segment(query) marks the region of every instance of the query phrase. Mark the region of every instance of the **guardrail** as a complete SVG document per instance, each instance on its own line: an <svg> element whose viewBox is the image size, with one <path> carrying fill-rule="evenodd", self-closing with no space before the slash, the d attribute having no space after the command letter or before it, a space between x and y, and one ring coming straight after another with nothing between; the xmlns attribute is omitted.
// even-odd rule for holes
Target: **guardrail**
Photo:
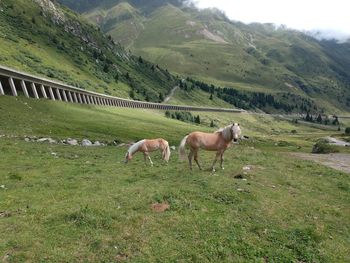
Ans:
<svg viewBox="0 0 350 263"><path fill-rule="evenodd" d="M23 93L28 98L57 100L72 103L89 104L105 106L121 107L136 108L151 109L181 111L193 111L216 112L233 112L238 113L246 111L239 109L219 108L188 106L164 104L130 100L89 91L44 78L35 76L12 69L0 65L0 95L18 96L19 93Z"/></svg>

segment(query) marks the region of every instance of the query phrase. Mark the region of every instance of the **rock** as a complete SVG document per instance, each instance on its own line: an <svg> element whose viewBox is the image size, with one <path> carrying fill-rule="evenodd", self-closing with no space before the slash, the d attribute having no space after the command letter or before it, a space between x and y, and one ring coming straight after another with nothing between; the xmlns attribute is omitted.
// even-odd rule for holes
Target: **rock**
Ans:
<svg viewBox="0 0 350 263"><path fill-rule="evenodd" d="M1 190L2 189L6 189L5 185L0 185Z"/></svg>
<svg viewBox="0 0 350 263"><path fill-rule="evenodd" d="M53 144L57 143L57 141L51 138L41 138L37 140L37 142L42 143L43 142L47 142L51 144Z"/></svg>
<svg viewBox="0 0 350 263"><path fill-rule="evenodd" d="M7 211L0 211L0 218L12 217L11 216L11 212Z"/></svg>
<svg viewBox="0 0 350 263"><path fill-rule="evenodd" d="M92 146L93 145L91 141L87 139L83 139L85 140L82 140L81 145L84 146Z"/></svg>
<svg viewBox="0 0 350 263"><path fill-rule="evenodd" d="M174 151L176 150L176 147L175 146L171 146L170 149Z"/></svg>
<svg viewBox="0 0 350 263"><path fill-rule="evenodd" d="M169 209L170 207L171 206L167 203L155 203L151 205L151 209L155 212L163 212Z"/></svg>
<svg viewBox="0 0 350 263"><path fill-rule="evenodd" d="M96 147L101 146L102 146L100 142L99 141L95 141L93 145L94 146L98 146Z"/></svg>
<svg viewBox="0 0 350 263"><path fill-rule="evenodd" d="M56 140L49 138L48 142L51 144L55 144L58 142Z"/></svg>
<svg viewBox="0 0 350 263"><path fill-rule="evenodd" d="M233 177L236 179L242 179L245 177L241 174L238 174Z"/></svg>
<svg viewBox="0 0 350 263"><path fill-rule="evenodd" d="M245 165L242 169L245 171L248 171L252 169L252 167L248 165L246 167Z"/></svg>
<svg viewBox="0 0 350 263"><path fill-rule="evenodd" d="M57 153L53 152L51 152L52 157L53 156L57 156Z"/></svg>
<svg viewBox="0 0 350 263"><path fill-rule="evenodd" d="M23 139L27 142L30 142L30 138L25 137L27 138Z"/></svg>
<svg viewBox="0 0 350 263"><path fill-rule="evenodd" d="M75 139L68 138L66 141L67 144L70 145L74 146L78 145L78 141Z"/></svg>

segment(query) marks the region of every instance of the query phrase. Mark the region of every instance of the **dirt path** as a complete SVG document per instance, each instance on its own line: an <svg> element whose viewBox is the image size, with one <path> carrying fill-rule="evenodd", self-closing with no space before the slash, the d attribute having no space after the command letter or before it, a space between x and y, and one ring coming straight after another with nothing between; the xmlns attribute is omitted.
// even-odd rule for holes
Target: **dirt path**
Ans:
<svg viewBox="0 0 350 263"><path fill-rule="evenodd" d="M179 87L177 86L175 86L171 91L169 95L164 99L163 103L165 103L169 101L171 99L175 92Z"/></svg>
<svg viewBox="0 0 350 263"><path fill-rule="evenodd" d="M350 143L346 142L342 140L337 139L332 137L327 137L325 138L329 143L330 144L337 146L350 146Z"/></svg>
<svg viewBox="0 0 350 263"><path fill-rule="evenodd" d="M339 153L327 154L319 154L299 153L289 153L290 155L306 160L311 160L329 167L345 172L350 173L350 154Z"/></svg>

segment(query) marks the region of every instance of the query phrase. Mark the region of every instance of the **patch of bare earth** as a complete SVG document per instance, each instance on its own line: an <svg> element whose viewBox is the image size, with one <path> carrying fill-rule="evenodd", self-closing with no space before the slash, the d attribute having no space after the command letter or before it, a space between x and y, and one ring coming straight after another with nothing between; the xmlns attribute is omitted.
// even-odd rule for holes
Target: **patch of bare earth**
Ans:
<svg viewBox="0 0 350 263"><path fill-rule="evenodd" d="M339 153L325 154L319 154L299 153L288 153L291 155L301 159L314 161L337 170L345 172L350 173L350 154Z"/></svg>
<svg viewBox="0 0 350 263"><path fill-rule="evenodd" d="M155 212L160 213L165 211L169 209L170 207L171 206L167 203L155 203L151 205L151 209Z"/></svg>

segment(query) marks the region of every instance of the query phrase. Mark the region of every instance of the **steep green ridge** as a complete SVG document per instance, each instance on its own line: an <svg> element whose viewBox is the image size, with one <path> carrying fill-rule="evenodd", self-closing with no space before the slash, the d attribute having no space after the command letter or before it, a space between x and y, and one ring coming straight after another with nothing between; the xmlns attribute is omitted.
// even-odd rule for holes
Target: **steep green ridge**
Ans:
<svg viewBox="0 0 350 263"><path fill-rule="evenodd" d="M32 0L28 1L22 0L5 0L0 2L0 50L0 64L8 66L31 73L59 80L78 87L113 95L133 98L158 102L163 97L176 85L177 81L169 72L143 59L134 56L125 50L111 39L105 36L79 16L68 9L61 7L46 0Z"/></svg>
<svg viewBox="0 0 350 263"><path fill-rule="evenodd" d="M216 10L199 10L163 1L167 4L152 6L154 12L144 12L145 6L131 1L109 1L107 6L94 3L93 7L86 6L87 0L74 1L84 6L85 16L94 23L100 25L103 30L117 41L128 47L136 53L172 71L185 76L191 76L197 79L225 87L233 87L241 90L256 91L272 94L278 92L288 92L307 98L314 99L319 108L326 108L329 112L348 111L350 106L350 77L349 73L350 63L350 43L337 43L333 41L319 41L301 32L296 31L268 24L246 24L230 21L220 12ZM74 6L62 0L65 3L74 8Z"/></svg>

